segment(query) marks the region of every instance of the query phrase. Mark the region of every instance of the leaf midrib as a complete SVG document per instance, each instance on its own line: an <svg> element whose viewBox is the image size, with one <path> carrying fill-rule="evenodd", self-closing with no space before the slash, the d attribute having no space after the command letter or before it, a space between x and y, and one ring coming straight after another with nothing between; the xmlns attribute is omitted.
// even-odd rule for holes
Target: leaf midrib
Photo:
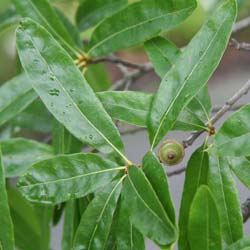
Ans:
<svg viewBox="0 0 250 250"><path fill-rule="evenodd" d="M177 11L161 15L160 16L149 19L148 19L145 21L143 21L134 25L132 25L121 30L120 31L113 34L107 37L100 42L93 46L93 48L92 46L88 52L90 55L92 51L98 47L99 47L107 41L111 39L115 39L113 38L120 35L120 34L125 32L131 29L134 29L140 26L142 26L149 22L156 21L154 20L160 19L169 15L179 14L179 13L187 11L188 9L192 9L194 6L192 5L187 8Z"/></svg>
<svg viewBox="0 0 250 250"><path fill-rule="evenodd" d="M163 115L160 123L157 130L152 143L151 149L153 149L155 145L155 142L157 138L161 128L166 118L166 117L172 108L172 107L181 93L181 92L184 88L185 87L187 82L190 78L195 70L200 64L200 63L205 56L206 56L207 52L210 48L210 47L213 43L222 26L224 25L225 21L227 18L229 14L223 19L223 21L211 40L203 54L200 58L198 62L193 68L186 79L184 81L180 89L175 97L167 109L164 113ZM202 87L201 85L200 90ZM175 66L174 64L173 68Z"/></svg>
<svg viewBox="0 0 250 250"><path fill-rule="evenodd" d="M96 132L112 147L123 159L127 159L126 158L110 141L102 132L97 129L97 128L85 115L80 109L74 101L74 100L61 83L55 75L55 80L62 89L66 95L71 101L76 109L83 117ZM52 69L50 67L47 62L41 54L39 50L35 45L33 41L33 40L29 34L25 34L28 35L29 39L32 43L37 52L40 56L49 70L50 72L54 73ZM29 75L28 71L26 71L27 73L27 75ZM26 33L25 30L24 33ZM59 43L58 46L60 46Z"/></svg>
<svg viewBox="0 0 250 250"><path fill-rule="evenodd" d="M35 187L33 186L38 186L43 185L41 186L53 184L55 183L66 182L76 179L78 179L83 178L88 176L100 174L108 172L117 171L125 169L125 167L116 167L118 168L114 168L106 169L102 170L79 175L68 178L63 178L55 180L50 181L42 182L32 184L22 185L18 187L22 189L28 188ZM29 174L28 172L26 175ZM25 175L24 176L25 178Z"/></svg>

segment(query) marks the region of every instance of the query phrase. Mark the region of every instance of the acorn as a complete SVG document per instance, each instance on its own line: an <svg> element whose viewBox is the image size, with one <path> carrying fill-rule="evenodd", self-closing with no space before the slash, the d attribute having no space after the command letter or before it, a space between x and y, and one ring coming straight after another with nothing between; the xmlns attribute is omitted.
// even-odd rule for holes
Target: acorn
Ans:
<svg viewBox="0 0 250 250"><path fill-rule="evenodd" d="M158 154L158 156L161 162L166 164L167 165L171 166L175 165L179 163L183 160L185 153L184 149L183 144L173 139L169 139L171 140L166 140L161 146L159 149Z"/></svg>

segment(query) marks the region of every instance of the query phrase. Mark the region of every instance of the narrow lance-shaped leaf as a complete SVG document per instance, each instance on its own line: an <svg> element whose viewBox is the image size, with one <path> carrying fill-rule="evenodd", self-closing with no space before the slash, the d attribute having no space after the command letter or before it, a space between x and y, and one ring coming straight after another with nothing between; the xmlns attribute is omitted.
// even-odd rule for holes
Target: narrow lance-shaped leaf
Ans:
<svg viewBox="0 0 250 250"><path fill-rule="evenodd" d="M174 45L174 44L167 40L162 37L156 37L152 39L145 42L144 46L149 58L153 65L156 72L159 76L162 79L165 75L171 68L175 62L178 57L181 53L180 49Z"/></svg>
<svg viewBox="0 0 250 250"><path fill-rule="evenodd" d="M210 150L211 153L216 155L223 156L237 156L235 157L244 156L249 156L250 154L249 142L250 138L250 105L246 105L233 114L225 121L221 127L217 132L213 140L213 144Z"/></svg>
<svg viewBox="0 0 250 250"><path fill-rule="evenodd" d="M174 226L176 222L175 214L175 210L171 196L170 190L167 177L162 164L159 161L155 154L151 151L150 151L144 156L143 160L142 167L144 173L154 189L159 199L162 204L172 223L173 223Z"/></svg>
<svg viewBox="0 0 250 250"><path fill-rule="evenodd" d="M243 237L243 221L242 217L238 192L232 173L226 158L209 156L209 169L208 184L212 192L216 202L218 208L222 229L222 235L224 240L227 244L231 244Z"/></svg>
<svg viewBox="0 0 250 250"><path fill-rule="evenodd" d="M31 140L20 138L12 138L14 139L5 140L1 141L3 156L3 160L5 168L6 177L13 177L22 175L33 163L49 158L53 156L53 152L52 148L48 145Z"/></svg>
<svg viewBox="0 0 250 250"><path fill-rule="evenodd" d="M116 13L110 17L106 18L94 31L90 41L89 52L91 57L95 57L115 51L119 49L133 46L143 42L164 31L168 31L182 21L193 12L196 6L196 1L192 0L178 1L146 0L134 3Z"/></svg>
<svg viewBox="0 0 250 250"><path fill-rule="evenodd" d="M16 247L21 250L28 250L26 249L35 250L43 250L40 245L41 240L44 239L44 231L42 235L42 233L38 217L33 206L20 194L18 190L9 187L7 191L8 191L8 197L11 215L13 222L14 227L15 243Z"/></svg>
<svg viewBox="0 0 250 250"><path fill-rule="evenodd" d="M125 91L106 91L97 93L97 95L101 101L104 107L109 114L113 119L117 119L121 121L137 125L138 126L146 127L146 122L153 96L152 94L145 93L141 92ZM205 124L197 116L188 109L184 109L182 113L181 113L172 130L182 130L186 131L195 130L202 130L205 128Z"/></svg>
<svg viewBox="0 0 250 250"><path fill-rule="evenodd" d="M117 244L116 250L145 250L145 246L144 239L142 235L132 224L129 219L129 214L127 210L123 208L123 203L121 203L121 207L120 207L117 227L116 234L116 246Z"/></svg>
<svg viewBox="0 0 250 250"><path fill-rule="evenodd" d="M83 141L105 153L115 153L126 160L125 156L122 154L123 146L119 133L117 129L110 118L81 73L77 68L73 61L65 51L44 28L30 20L26 18L17 31L17 43L18 51L22 64L32 83L33 87L40 97L48 109L56 118L62 124L77 138Z"/></svg>
<svg viewBox="0 0 250 250"><path fill-rule="evenodd" d="M5 180L4 169L2 161L1 146L0 147L0 202L0 215L1 213L0 220L0 248L3 250L15 250L14 236L12 219L11 218L10 211L8 203L8 199L6 189L6 184Z"/></svg>
<svg viewBox="0 0 250 250"><path fill-rule="evenodd" d="M188 236L190 244L192 250L222 250L222 239L221 234L220 221L218 212L215 201L208 187L203 185L198 190L196 194L192 203L189 217L188 228Z"/></svg>
<svg viewBox="0 0 250 250"><path fill-rule="evenodd" d="M152 103L151 110L149 117L148 128L151 144L151 149L155 148L160 141L165 135L172 128L180 113L183 109L206 83L218 64L227 45L232 27L236 17L237 12L237 8L235 0L227 0L218 8L195 36L178 59L173 67L164 77Z"/></svg>
<svg viewBox="0 0 250 250"><path fill-rule="evenodd" d="M76 22L80 30L83 31L94 26L105 18L109 16L118 11L125 6L128 2L127 0L105 0L107 1L99 0L94 0L96 1L88 0L83 0L77 10L76 17Z"/></svg>
<svg viewBox="0 0 250 250"><path fill-rule="evenodd" d="M63 25L52 6L50 4L48 0L12 0L15 5L17 12L23 17L28 17L32 19L40 24L46 28L59 40L60 40L61 44L68 48L75 47L75 43L73 41L71 37Z"/></svg>
<svg viewBox="0 0 250 250"><path fill-rule="evenodd" d="M178 244L179 250L191 250L190 245L188 239L188 217L190 212L190 208L193 201L195 195L197 191L201 185L207 184L208 172L209 165L208 156L207 152L203 151L206 149L205 145L196 150L192 155L188 163L186 173L184 186L183 190L180 210L179 225L179 240Z"/></svg>
<svg viewBox="0 0 250 250"><path fill-rule="evenodd" d="M35 100L37 96L35 92L32 90L31 86L30 81L25 74L22 74L15 77L3 84L0 88L0 126L16 116L16 115L22 111L30 104Z"/></svg>
<svg viewBox="0 0 250 250"><path fill-rule="evenodd" d="M80 217L80 213L79 215L77 204L77 200L71 200L67 202L65 206L64 217L63 235L62 242L62 250L65 250L72 249L74 237L79 223Z"/></svg>
<svg viewBox="0 0 250 250"><path fill-rule="evenodd" d="M162 246L166 246L171 244L176 241L177 233L176 229L170 219L152 186L143 173L140 169L134 166L130 166L128 169L128 175L125 182L122 194L123 194L123 201L124 207L128 212L130 216L130 220L133 225L144 235L155 242L157 244Z"/></svg>
<svg viewBox="0 0 250 250"><path fill-rule="evenodd" d="M181 50L172 43L165 39L161 37L157 37L150 40L145 43L145 48L148 55L153 65L155 70L162 79L166 74L176 62L177 58L181 55ZM205 85L199 92L191 101L187 106L190 115L199 117L202 121L207 121L209 115L211 111L211 102L210 97L208 91L207 85ZM190 120L191 125L192 124L193 120ZM175 122L175 126L179 126ZM201 124L196 124L199 125Z"/></svg>
<svg viewBox="0 0 250 250"><path fill-rule="evenodd" d="M245 157L228 157L228 162L231 168L234 173L245 186L249 188L250 186L250 160Z"/></svg>
<svg viewBox="0 0 250 250"><path fill-rule="evenodd" d="M18 15L13 7L14 6L12 6L0 15L0 34L10 27L15 24L17 24L20 19L20 16Z"/></svg>
<svg viewBox="0 0 250 250"><path fill-rule="evenodd" d="M124 169L124 167L116 167L115 163L103 159L99 156L95 154L84 154L80 153L69 155L59 156L36 163L26 173L26 174L19 179L18 186L23 195L29 200L42 203L55 204L71 199L82 197L100 188L110 182L117 175L119 171Z"/></svg>
<svg viewBox="0 0 250 250"><path fill-rule="evenodd" d="M250 238L248 237L244 237L246 238L241 239L233 244L226 248L225 250L250 250Z"/></svg>
<svg viewBox="0 0 250 250"><path fill-rule="evenodd" d="M74 250L88 250L104 249L107 241L112 222L113 217L116 207L118 199L120 195L123 177L119 181L115 181L107 186L101 191L97 193L95 197L91 202L82 216L80 224L77 230L74 242Z"/></svg>

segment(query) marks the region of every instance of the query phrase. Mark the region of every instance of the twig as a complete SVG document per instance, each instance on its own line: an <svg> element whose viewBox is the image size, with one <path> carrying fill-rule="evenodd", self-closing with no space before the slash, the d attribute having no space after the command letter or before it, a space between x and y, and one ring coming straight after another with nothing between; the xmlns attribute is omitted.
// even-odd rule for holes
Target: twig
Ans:
<svg viewBox="0 0 250 250"><path fill-rule="evenodd" d="M239 105L235 105L231 107L228 111L235 111L241 108L245 105L247 104L237 104ZM213 106L212 113L215 113L219 111L222 107L223 106L215 106L214 108Z"/></svg>
<svg viewBox="0 0 250 250"><path fill-rule="evenodd" d="M131 72L130 72L121 79L114 83L114 85L109 89L112 90L116 90L120 88L126 84L127 82L131 80L133 82L144 75L144 74L149 72L154 69L151 63L146 63L142 65L140 65L140 68Z"/></svg>
<svg viewBox="0 0 250 250"><path fill-rule="evenodd" d="M212 124L216 123L225 113L231 109L231 108L240 98L248 93L250 89L250 79L249 79L242 88L237 91L221 108L213 117L212 115L211 122ZM197 131L199 132L195 132L191 135L185 140L183 142L184 147L186 148L192 145L195 140L205 131Z"/></svg>
<svg viewBox="0 0 250 250"><path fill-rule="evenodd" d="M250 43L242 42L238 42L236 39L232 38L229 44L231 46L237 49L237 50L250 51Z"/></svg>
<svg viewBox="0 0 250 250"><path fill-rule="evenodd" d="M168 177L169 177L173 176L178 175L186 171L186 167L182 167L184 168L181 168L177 170L170 172L167 173Z"/></svg>
<svg viewBox="0 0 250 250"><path fill-rule="evenodd" d="M243 218L243 222L245 222L249 219L250 215L250 198L248 198L243 204L242 202L241 209Z"/></svg>
<svg viewBox="0 0 250 250"><path fill-rule="evenodd" d="M250 17L248 17L236 23L235 24L233 28L232 33L234 34L250 26Z"/></svg>

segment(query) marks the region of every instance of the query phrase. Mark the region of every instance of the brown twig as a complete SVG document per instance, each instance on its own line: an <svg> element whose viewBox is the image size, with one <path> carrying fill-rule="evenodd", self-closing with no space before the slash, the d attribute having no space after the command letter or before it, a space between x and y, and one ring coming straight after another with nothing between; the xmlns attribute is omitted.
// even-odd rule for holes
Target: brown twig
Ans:
<svg viewBox="0 0 250 250"><path fill-rule="evenodd" d="M226 102L217 113L213 116L212 115L211 122L212 124L216 123L225 113L231 109L231 108L240 98L248 93L250 89L250 78L244 85L244 86L237 91L231 98L226 101ZM186 148L192 145L197 138L206 131L197 131L199 132L195 132L191 135L185 140L183 142L184 147ZM208 125L207 123L206 125Z"/></svg>

